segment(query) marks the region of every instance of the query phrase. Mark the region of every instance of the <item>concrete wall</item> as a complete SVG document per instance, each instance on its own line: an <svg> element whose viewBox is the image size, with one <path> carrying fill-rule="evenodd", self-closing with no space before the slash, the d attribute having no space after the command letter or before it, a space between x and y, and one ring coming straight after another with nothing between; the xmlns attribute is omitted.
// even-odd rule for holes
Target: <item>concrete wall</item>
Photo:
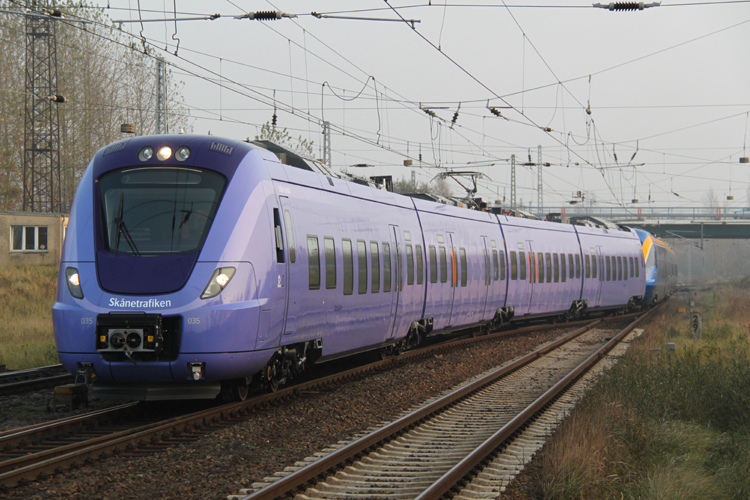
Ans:
<svg viewBox="0 0 750 500"><path fill-rule="evenodd" d="M64 214L30 213L26 212L0 212L0 265L59 265L60 261L65 228L68 222L68 216ZM32 250L20 249L22 250L13 250L13 226L40 227L47 227L47 243L44 249L39 248ZM40 242L36 241L35 246L39 246Z"/></svg>

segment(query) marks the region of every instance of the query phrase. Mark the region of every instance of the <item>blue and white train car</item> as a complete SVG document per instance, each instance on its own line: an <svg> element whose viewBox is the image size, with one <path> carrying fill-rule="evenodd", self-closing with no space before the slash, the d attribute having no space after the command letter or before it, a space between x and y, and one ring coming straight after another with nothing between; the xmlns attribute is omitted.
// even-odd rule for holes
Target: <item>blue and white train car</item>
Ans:
<svg viewBox="0 0 750 500"><path fill-rule="evenodd" d="M207 136L163 135L130 138L99 150L89 165L77 190L64 247L53 319L59 359L69 371L87 370L96 374L95 391L102 397L141 399L213 398L223 391L243 400L251 384L275 388L311 364L378 348L396 352L417 344L425 336L476 326L484 327L542 317L574 317L594 311L624 310L637 304L645 294L645 271L640 239L631 229L607 230L499 216L414 199L314 172L299 157L287 165L263 146Z"/></svg>
<svg viewBox="0 0 750 500"><path fill-rule="evenodd" d="M665 300L674 292L677 284L678 268L675 253L666 243L644 230L634 229L642 243L643 254L646 270L646 289L643 299L643 304L648 305Z"/></svg>

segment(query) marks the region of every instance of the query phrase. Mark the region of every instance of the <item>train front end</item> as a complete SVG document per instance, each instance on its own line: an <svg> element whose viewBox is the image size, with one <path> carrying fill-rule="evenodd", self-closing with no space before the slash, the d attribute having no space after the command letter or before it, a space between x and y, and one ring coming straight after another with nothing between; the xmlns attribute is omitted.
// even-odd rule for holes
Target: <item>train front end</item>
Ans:
<svg viewBox="0 0 750 500"><path fill-rule="evenodd" d="M255 235L253 227L242 215L265 210L261 169L253 168L259 152L244 143L197 136L142 136L114 143L96 153L80 182L72 208L64 246L52 319L59 358L68 371L94 375L94 391L101 397L132 399L202 399L215 397L228 382L241 386L266 363L269 353L255 350L260 305L256 296L254 268L248 256L248 240ZM248 224L240 238L236 235L237 224Z"/></svg>

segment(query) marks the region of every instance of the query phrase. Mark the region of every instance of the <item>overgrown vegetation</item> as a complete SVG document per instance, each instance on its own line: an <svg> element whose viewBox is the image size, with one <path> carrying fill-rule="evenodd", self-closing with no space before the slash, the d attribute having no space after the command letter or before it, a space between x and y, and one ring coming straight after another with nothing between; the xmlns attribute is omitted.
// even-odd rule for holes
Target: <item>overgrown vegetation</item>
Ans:
<svg viewBox="0 0 750 500"><path fill-rule="evenodd" d="M55 348L51 316L51 307L55 300L57 273L57 266L6 266L0 268L0 358L0 364L6 364L8 369L20 369L51 365L59 362Z"/></svg>
<svg viewBox="0 0 750 500"><path fill-rule="evenodd" d="M694 341L689 337L688 315L673 312L688 301L686 295L675 296L658 319L647 325L647 335L633 343L628 353L589 393L548 444L530 475L528 493L533 498L557 499L620 498L658 499L742 499L750 497L750 351L748 347L750 318L750 291L740 279L736 285L719 287L701 294L698 306L703 312L703 338ZM666 350L666 342L675 342L678 348L673 352Z"/></svg>

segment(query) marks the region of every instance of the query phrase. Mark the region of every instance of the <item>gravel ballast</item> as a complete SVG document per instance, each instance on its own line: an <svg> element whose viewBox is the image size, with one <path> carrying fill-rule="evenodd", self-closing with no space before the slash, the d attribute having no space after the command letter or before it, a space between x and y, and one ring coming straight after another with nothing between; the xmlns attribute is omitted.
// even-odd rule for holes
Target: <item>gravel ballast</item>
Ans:
<svg viewBox="0 0 750 500"><path fill-rule="evenodd" d="M232 494L326 447L370 427L392 419L407 409L493 367L506 363L561 335L562 328L513 338L490 341L471 348L464 348L341 384L329 390L305 393L302 397L252 414L236 425L214 430L192 442L169 447L160 452L138 456L126 454L103 460L0 492L0 498L25 499L69 498L84 499L164 498L169 499L220 499ZM66 413L50 417L23 410L23 405L5 401L0 406L4 414L0 425L17 427L48 418L62 418ZM26 400L44 404L52 391L42 391L25 396Z"/></svg>

